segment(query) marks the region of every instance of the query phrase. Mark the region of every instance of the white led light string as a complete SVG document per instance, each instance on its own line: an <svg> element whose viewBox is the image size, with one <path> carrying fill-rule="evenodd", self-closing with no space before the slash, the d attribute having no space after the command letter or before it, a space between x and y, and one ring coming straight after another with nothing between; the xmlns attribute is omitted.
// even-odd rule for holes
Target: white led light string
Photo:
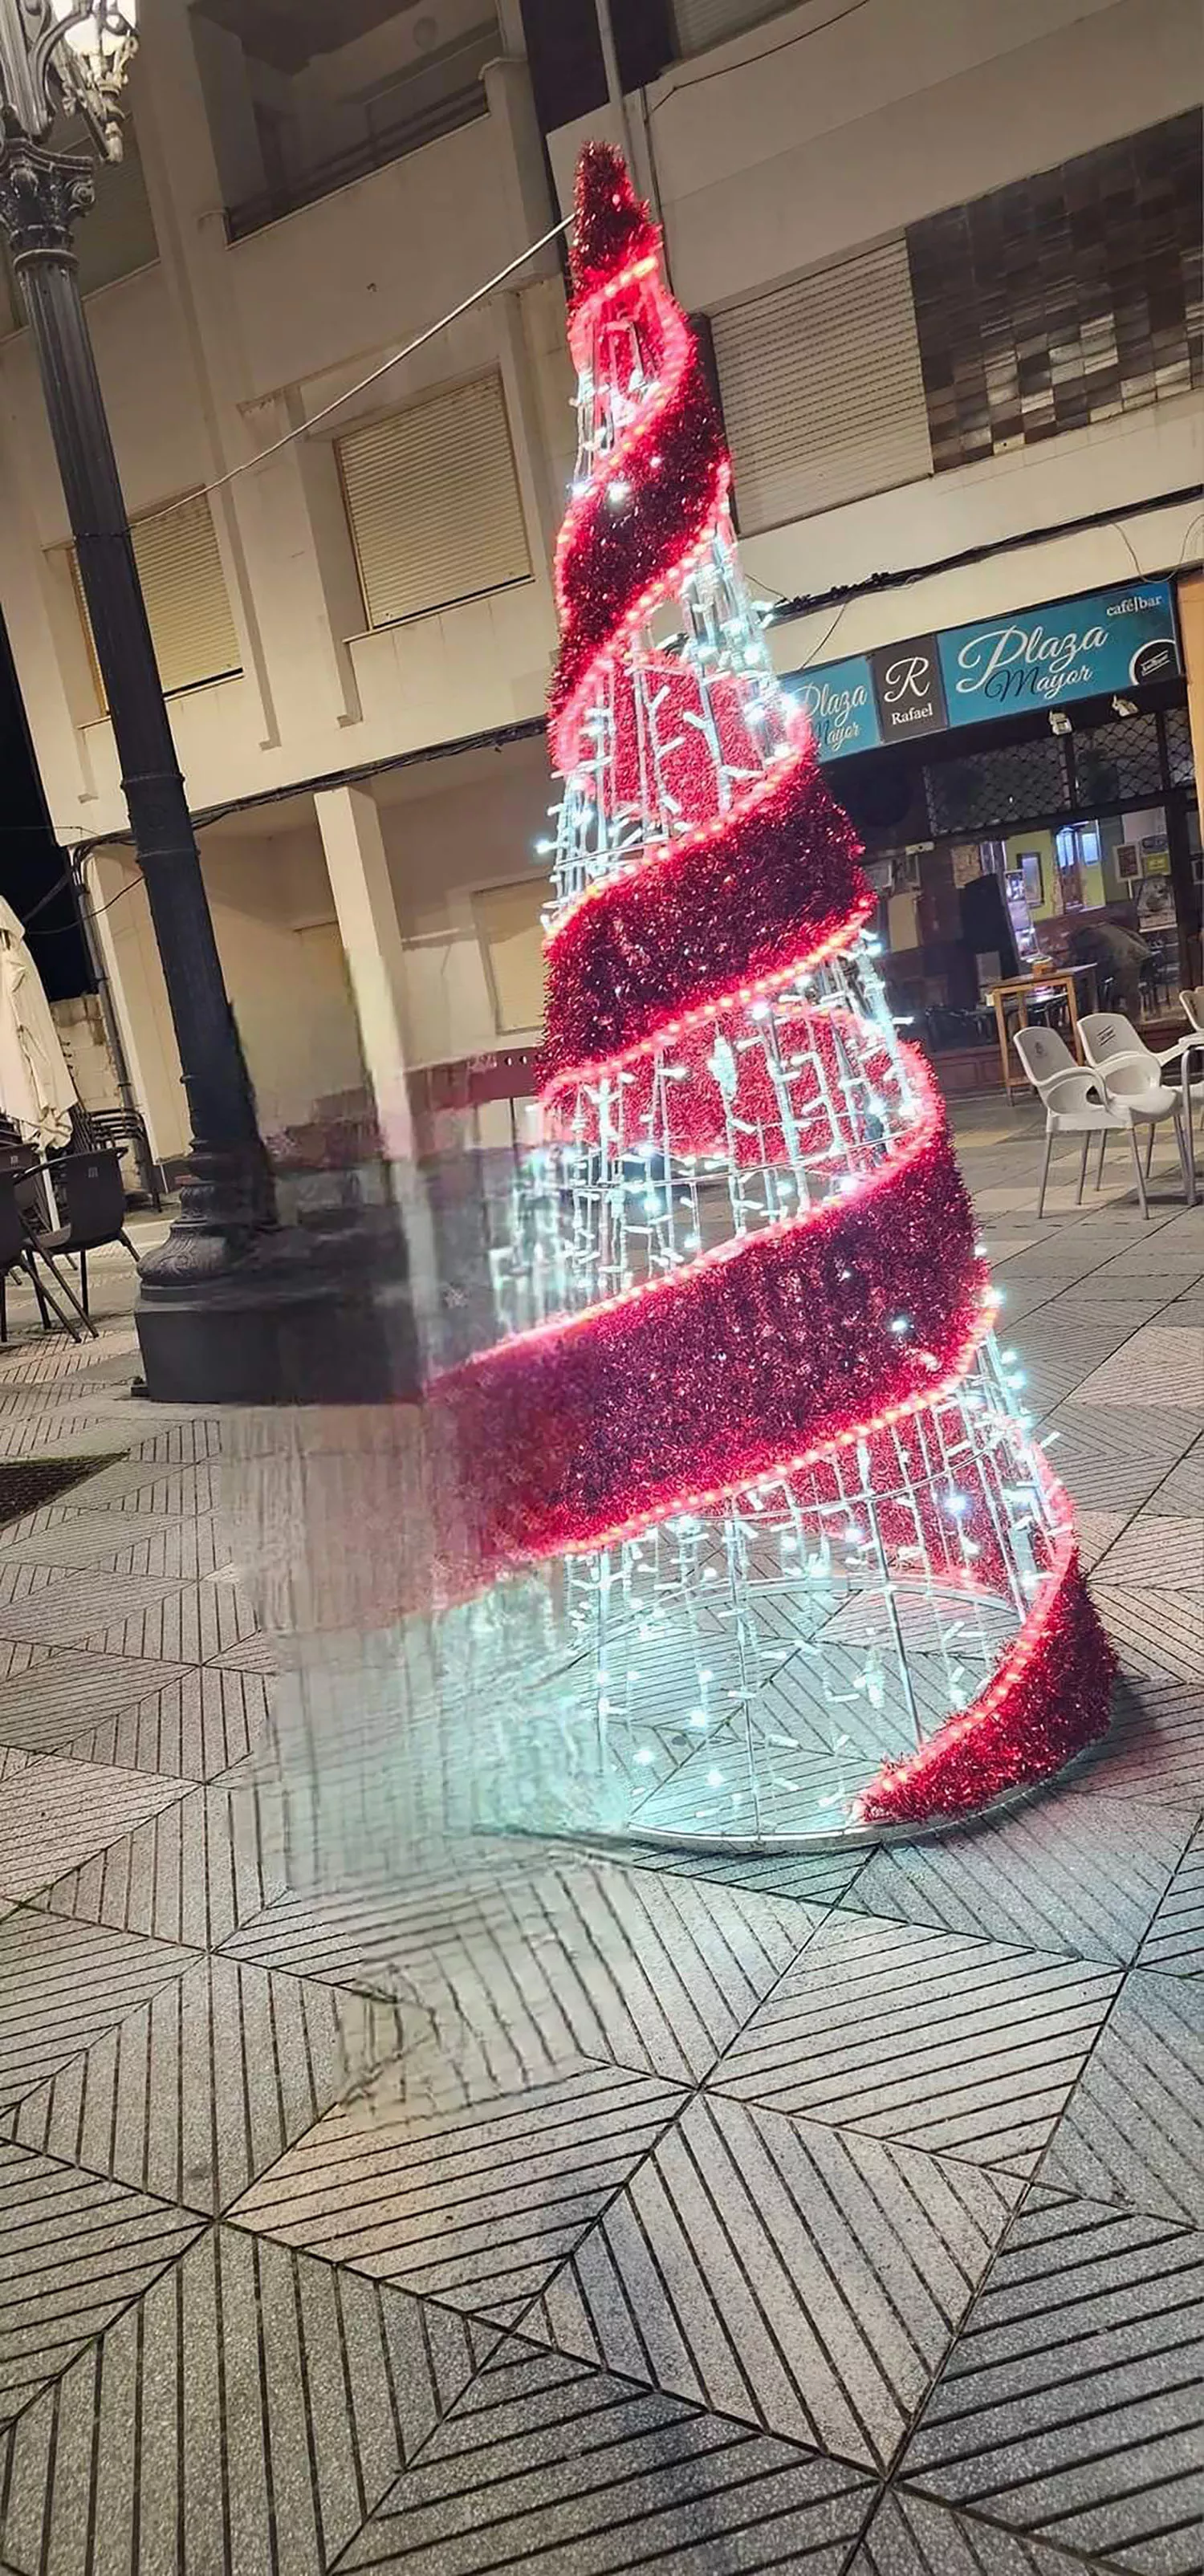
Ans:
<svg viewBox="0 0 1204 2576"><path fill-rule="evenodd" d="M987 1685L1022 1621L1047 1563L1054 1522L1017 1394L988 1333L962 1381L866 1438L827 1450L815 1464L766 1476L702 1510L680 1509L630 1535L498 1582L450 1623L445 1673L469 1698L488 1688L506 1749L490 1820L702 1839L799 1838L848 1827L853 1796L883 1760L911 1752ZM581 1084L557 1131L520 1152L509 1202L498 1206L491 1259L499 1337L518 1335L681 1272L719 1246L854 1191L914 1136L923 1113L875 962L877 944L865 934L764 998L717 1014L709 1055L727 1149L683 1151L674 1134L674 1092L700 1074L669 1038L650 1050L646 1083L622 1065ZM696 828L672 790L672 764L687 720L703 735L715 770L717 811L729 811L792 750L791 722L724 514L678 586L675 643L666 644L667 607L652 611L622 670L603 666L581 719L585 746L556 807L550 931L590 893ZM603 343L582 378L576 491L586 488L650 385L634 335ZM777 1119L747 1160L737 1150L744 1065L760 1055ZM749 730L747 760L727 758L716 692L737 690ZM1004 1589L984 1590L975 1572L988 1533ZM629 711L634 788L619 775Z"/></svg>

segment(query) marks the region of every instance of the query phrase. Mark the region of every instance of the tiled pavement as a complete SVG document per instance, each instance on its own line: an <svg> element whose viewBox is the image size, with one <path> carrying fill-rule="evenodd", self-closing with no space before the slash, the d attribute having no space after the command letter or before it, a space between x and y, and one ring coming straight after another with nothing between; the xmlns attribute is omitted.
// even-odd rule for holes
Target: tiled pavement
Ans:
<svg viewBox="0 0 1204 2576"><path fill-rule="evenodd" d="M962 1145L1014 1338L1080 1508L1084 1548L1125 1672L1110 1742L1074 1779L1004 1819L924 1847L729 1862L498 1843L393 1889L292 1888L268 1725L290 1659L270 1545L250 1550L222 1479L231 1455L274 1454L284 1483L314 1430L283 1418L167 1416L130 1401L129 1280L117 1257L95 1265L106 1330L95 1351L41 1342L25 1318L0 1366L0 1456L118 1457L3 1535L0 1592L0 2425L0 2576L313 2576L332 2567L435 2576L799 2570L838 2576L1069 2576L1087 2566L1180 2576L1204 2562L1204 1216L1163 1195L1148 1228L1123 1196L1032 1219L1037 1150L1028 1116L988 1105L962 1121Z"/></svg>

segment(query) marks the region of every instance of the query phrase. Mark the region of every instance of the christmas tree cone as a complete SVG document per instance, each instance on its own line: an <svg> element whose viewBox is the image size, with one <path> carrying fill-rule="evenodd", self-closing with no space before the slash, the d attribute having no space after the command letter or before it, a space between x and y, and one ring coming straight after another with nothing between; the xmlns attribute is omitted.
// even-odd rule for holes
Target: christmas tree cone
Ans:
<svg viewBox="0 0 1204 2576"><path fill-rule="evenodd" d="M949 1823L1051 1775L1105 1729L1113 1662L1079 1569L1070 1507L1031 1434L932 1072L887 1008L855 834L821 778L806 721L778 684L740 566L729 508L730 463L694 333L663 285L657 232L613 150L590 144L578 172L568 337L578 373L579 457L555 562L562 639L548 714L553 763L563 778L546 933L547 1032L536 1130L493 1225L494 1339L437 1379L431 1413L455 1460L456 1513L443 1534L448 1688L489 1711L489 1819L696 1842L766 1843Z"/></svg>

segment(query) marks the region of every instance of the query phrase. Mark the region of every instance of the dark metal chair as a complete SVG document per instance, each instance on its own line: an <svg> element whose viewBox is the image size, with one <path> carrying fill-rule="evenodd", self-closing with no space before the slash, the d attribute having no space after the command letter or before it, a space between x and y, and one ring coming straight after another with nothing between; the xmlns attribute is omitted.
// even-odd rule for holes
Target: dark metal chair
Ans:
<svg viewBox="0 0 1204 2576"><path fill-rule="evenodd" d="M85 1111L79 1109L73 1113L74 1143L79 1150L95 1152L120 1149L127 1145L132 1149L141 1188L150 1199L157 1214L162 1204L162 1177L152 1152L148 1133L142 1114L135 1109L95 1110Z"/></svg>
<svg viewBox="0 0 1204 2576"><path fill-rule="evenodd" d="M0 1343L7 1343L7 1280L14 1270L23 1270L31 1281L44 1331L50 1329L50 1310L63 1330L77 1343L81 1337L75 1324L60 1305L54 1291L39 1273L37 1241L27 1227L18 1202L16 1185L10 1177L0 1176ZM58 1286L73 1307L75 1302L65 1284L54 1275Z"/></svg>
<svg viewBox="0 0 1204 2576"><path fill-rule="evenodd" d="M119 1241L137 1266L137 1254L125 1231L125 1195L118 1154L109 1151L65 1155L48 1167L55 1200L66 1221L55 1230L37 1234L36 1248L53 1270L63 1292L74 1306L75 1298L55 1266L57 1257L65 1255L78 1260L80 1277L80 1312L90 1328L87 1265L88 1251Z"/></svg>

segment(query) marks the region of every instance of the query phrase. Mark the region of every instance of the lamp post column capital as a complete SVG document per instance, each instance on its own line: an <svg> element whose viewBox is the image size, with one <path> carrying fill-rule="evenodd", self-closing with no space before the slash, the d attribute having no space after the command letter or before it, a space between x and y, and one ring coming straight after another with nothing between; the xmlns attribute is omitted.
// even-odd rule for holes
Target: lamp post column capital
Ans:
<svg viewBox="0 0 1204 2576"><path fill-rule="evenodd" d="M14 268L48 256L59 262L74 259L73 226L88 211L94 200L94 169L90 158L56 153L24 137L0 134L0 224L6 237Z"/></svg>

